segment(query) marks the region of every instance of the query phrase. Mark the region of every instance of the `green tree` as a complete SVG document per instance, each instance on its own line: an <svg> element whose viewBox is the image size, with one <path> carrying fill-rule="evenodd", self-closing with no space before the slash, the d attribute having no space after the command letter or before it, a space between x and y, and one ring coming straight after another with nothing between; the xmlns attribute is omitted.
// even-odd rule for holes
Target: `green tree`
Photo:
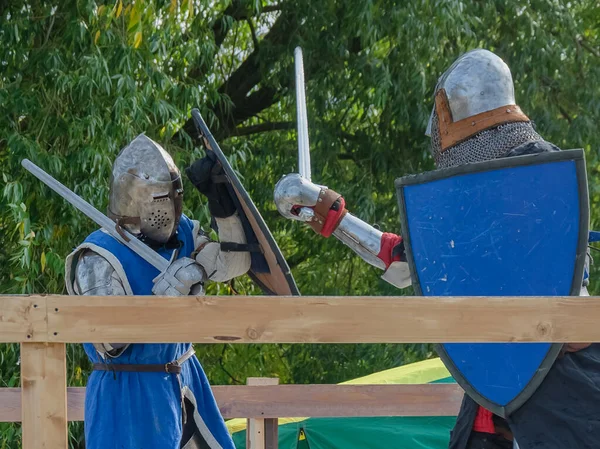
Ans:
<svg viewBox="0 0 600 449"><path fill-rule="evenodd" d="M63 293L64 257L96 226L22 170L20 160L30 158L101 210L106 208L110 165L120 148L142 131L163 144L182 168L203 154L194 144L189 114L191 107L199 107L264 216L288 260L303 294L344 295L402 295L379 278L379 274L333 239L321 239L308 228L280 218L272 201L272 188L281 175L296 170L295 107L293 77L293 48L300 44L304 50L314 180L343 193L351 212L389 232L400 232L393 180L401 175L433 169L425 129L436 79L459 54L477 47L488 48L506 59L515 77L517 101L547 139L564 148L585 147L589 174L593 226L598 223L600 195L597 181L600 137L595 129L600 117L600 8L597 2L548 0L471 2L422 0L412 2L337 0L216 0L54 1L23 0L0 3L0 156L2 191L0 202L0 291L4 293ZM213 383L243 382L248 375L279 375L283 382L336 382L433 355L429 345L199 345L199 355ZM12 344L0 347L0 386L18 385L18 351ZM69 347L70 384L83 385L89 366L79 346ZM208 210L191 185L186 184L186 212L208 227ZM1 424L0 448L18 448L18 427ZM234 285L244 293L259 293L247 278ZM72 447L81 447L81 425L73 428ZM210 293L228 294L229 286L213 286Z"/></svg>

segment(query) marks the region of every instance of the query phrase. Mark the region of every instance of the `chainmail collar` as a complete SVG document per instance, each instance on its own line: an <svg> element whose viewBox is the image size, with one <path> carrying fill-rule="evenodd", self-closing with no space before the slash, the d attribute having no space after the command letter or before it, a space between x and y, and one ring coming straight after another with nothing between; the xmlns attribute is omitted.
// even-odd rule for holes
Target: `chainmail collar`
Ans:
<svg viewBox="0 0 600 449"><path fill-rule="evenodd" d="M542 137L536 132L531 122L516 122L504 124L497 127L485 130L458 144L449 148L442 152L440 139L437 114L432 117L431 142L431 152L438 169L451 167L505 157L514 148L529 142L543 141Z"/></svg>

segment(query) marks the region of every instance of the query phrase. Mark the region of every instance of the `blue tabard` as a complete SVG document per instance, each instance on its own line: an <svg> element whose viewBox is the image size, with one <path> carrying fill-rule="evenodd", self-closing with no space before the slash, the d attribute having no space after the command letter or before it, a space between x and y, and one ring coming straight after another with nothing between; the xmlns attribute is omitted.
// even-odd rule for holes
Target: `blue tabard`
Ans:
<svg viewBox="0 0 600 449"><path fill-rule="evenodd" d="M85 405L85 433L87 449L179 449L182 432L182 389L191 391L195 399L197 411L202 422L199 427L203 436L209 431L208 439L212 448L235 449L213 395L207 378L197 358L193 356L183 364L181 374L93 371L88 380ZM153 279L160 273L157 269L106 233L99 230L88 236L85 242L96 245L110 252L120 261L134 295L152 295ZM118 358L103 360L96 351L92 344L83 344L91 363L137 364L165 364L181 357L190 347L191 343L171 344L133 344ZM194 248L193 224L189 218L182 216L177 233L178 238L182 244L178 257L189 257ZM170 259L173 250L164 249L157 252L166 259Z"/></svg>

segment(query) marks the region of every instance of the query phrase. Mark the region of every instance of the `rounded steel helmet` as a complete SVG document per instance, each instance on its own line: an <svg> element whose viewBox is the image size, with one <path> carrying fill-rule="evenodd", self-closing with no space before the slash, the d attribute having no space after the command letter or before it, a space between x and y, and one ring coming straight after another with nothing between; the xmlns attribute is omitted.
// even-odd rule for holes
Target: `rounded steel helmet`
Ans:
<svg viewBox="0 0 600 449"><path fill-rule="evenodd" d="M168 242L176 232L182 212L183 202L183 187L180 173L172 158L160 145L144 135L139 135L129 145L122 149L114 162L111 175L108 213L111 218L131 232L161 243Z"/></svg>
<svg viewBox="0 0 600 449"><path fill-rule="evenodd" d="M544 140L535 131L529 119L515 103L513 80L509 68L501 58L488 50L478 49L467 52L459 57L439 79L435 89L435 101L426 134L431 137L431 151L438 168L443 168L504 157L511 149L526 142Z"/></svg>

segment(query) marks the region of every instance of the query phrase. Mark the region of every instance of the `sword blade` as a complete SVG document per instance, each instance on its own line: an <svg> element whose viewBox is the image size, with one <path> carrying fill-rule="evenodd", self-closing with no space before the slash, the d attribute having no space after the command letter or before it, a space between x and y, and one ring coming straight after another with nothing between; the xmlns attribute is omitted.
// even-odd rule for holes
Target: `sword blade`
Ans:
<svg viewBox="0 0 600 449"><path fill-rule="evenodd" d="M298 156L298 160L299 174L308 180L311 180L311 170L309 146L307 112L305 90L304 72L302 52L301 48L297 47L294 52L295 60L296 99L297 110Z"/></svg>
<svg viewBox="0 0 600 449"><path fill-rule="evenodd" d="M72 205L100 226L113 237L133 251L160 271L164 271L169 267L169 262L124 229L121 229L129 241L124 240L116 229L116 223L58 181L28 159L24 159L21 164L28 171Z"/></svg>

